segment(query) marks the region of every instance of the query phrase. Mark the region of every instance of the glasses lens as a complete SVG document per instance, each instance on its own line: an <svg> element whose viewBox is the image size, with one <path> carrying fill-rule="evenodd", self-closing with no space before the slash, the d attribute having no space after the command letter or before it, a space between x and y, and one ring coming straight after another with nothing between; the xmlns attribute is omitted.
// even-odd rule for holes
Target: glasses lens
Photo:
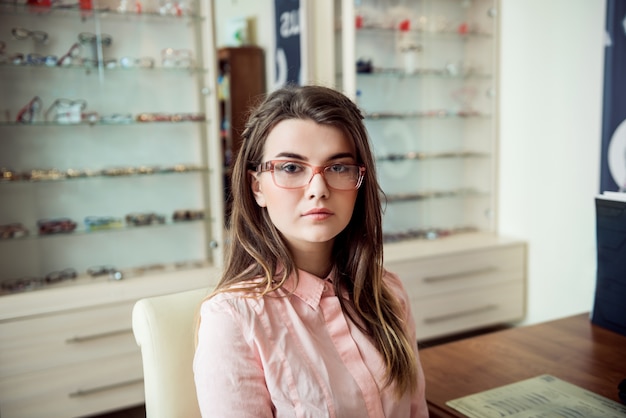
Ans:
<svg viewBox="0 0 626 418"><path fill-rule="evenodd" d="M46 32L42 31L31 31L30 34L34 40L38 42L43 43L47 42L48 38L48 34Z"/></svg>
<svg viewBox="0 0 626 418"><path fill-rule="evenodd" d="M305 186L311 177L312 173L312 169L306 165L294 162L275 162L274 164L273 175L275 183L280 187L289 188L296 188Z"/></svg>
<svg viewBox="0 0 626 418"><path fill-rule="evenodd" d="M11 32L14 38L18 40L24 40L28 38L31 33L30 31L24 28L13 28Z"/></svg>
<svg viewBox="0 0 626 418"><path fill-rule="evenodd" d="M40 97L36 97L31 100L31 101L28 106L29 107L29 111L31 114L31 118L34 113L39 111L41 109L42 105L41 99L38 98Z"/></svg>
<svg viewBox="0 0 626 418"><path fill-rule="evenodd" d="M90 43L95 41L96 35L92 33L86 32L81 32L80 34L79 32L78 38L79 42L84 43Z"/></svg>
<svg viewBox="0 0 626 418"><path fill-rule="evenodd" d="M313 168L305 164L294 162L274 162L273 177L277 186L287 188L298 188L306 186L310 181L313 175ZM348 190L355 189L359 183L360 175L360 171L359 167L355 165L336 164L325 167L323 173L325 181L330 188L341 190Z"/></svg>
<svg viewBox="0 0 626 418"><path fill-rule="evenodd" d="M359 183L360 171L359 167L355 165L335 164L324 168L324 176L329 187L341 190L348 190L356 188L357 184Z"/></svg>
<svg viewBox="0 0 626 418"><path fill-rule="evenodd" d="M111 35L103 34L102 33L100 40L101 43L105 46L109 46L112 44L113 40Z"/></svg>
<svg viewBox="0 0 626 418"><path fill-rule="evenodd" d="M140 67L145 68L153 68L154 66L154 59L149 57L144 57L137 60L139 64Z"/></svg>
<svg viewBox="0 0 626 418"><path fill-rule="evenodd" d="M63 279L62 272L58 271L54 271L56 272L52 272L47 275L46 274L45 281L47 283L55 283L60 281Z"/></svg>
<svg viewBox="0 0 626 418"><path fill-rule="evenodd" d="M67 54L68 55L72 57L77 57L79 56L81 52L81 48L79 44L77 43L76 43L72 45Z"/></svg>

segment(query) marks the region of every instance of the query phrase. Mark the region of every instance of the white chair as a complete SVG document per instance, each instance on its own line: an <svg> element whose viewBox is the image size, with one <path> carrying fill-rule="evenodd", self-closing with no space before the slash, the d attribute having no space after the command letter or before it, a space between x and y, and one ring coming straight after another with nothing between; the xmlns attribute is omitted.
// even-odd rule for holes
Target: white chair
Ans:
<svg viewBox="0 0 626 418"><path fill-rule="evenodd" d="M208 293L208 289L199 289L177 293L141 299L134 306L132 314L132 328L136 340L141 349L144 377L146 417L151 418L192 418L201 417L197 401L192 366L195 344L195 331L197 315L201 301Z"/></svg>

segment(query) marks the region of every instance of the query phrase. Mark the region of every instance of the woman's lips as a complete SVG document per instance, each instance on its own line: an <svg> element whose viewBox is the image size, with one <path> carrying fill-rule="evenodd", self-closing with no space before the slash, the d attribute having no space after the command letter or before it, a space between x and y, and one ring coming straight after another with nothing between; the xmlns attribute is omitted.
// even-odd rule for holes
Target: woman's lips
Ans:
<svg viewBox="0 0 626 418"><path fill-rule="evenodd" d="M303 214L303 216L305 216L311 219L318 220L323 220L328 218L333 215L332 211L329 210L324 208L316 208L308 211Z"/></svg>

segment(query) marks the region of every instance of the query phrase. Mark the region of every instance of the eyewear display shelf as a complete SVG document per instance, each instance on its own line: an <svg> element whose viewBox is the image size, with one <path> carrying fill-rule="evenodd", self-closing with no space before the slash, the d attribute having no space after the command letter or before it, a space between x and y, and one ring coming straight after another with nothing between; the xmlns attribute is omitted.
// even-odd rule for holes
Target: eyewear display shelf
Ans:
<svg viewBox="0 0 626 418"><path fill-rule="evenodd" d="M222 150L219 140L213 2L83 1L77 4L41 1L37 4L0 3L0 81L3 93L0 102L0 391L0 414L3 418L87 416L140 404L144 401L141 355L131 331L131 309L139 298L209 286L217 279L221 265L224 227Z"/></svg>
<svg viewBox="0 0 626 418"><path fill-rule="evenodd" d="M376 0L334 0L336 86L356 100L364 113L377 161L377 175L387 198L383 223L386 244L385 255L388 267L401 273L414 303L413 309L418 328L418 337L423 340L524 318L525 309L525 243L497 237L496 201L498 104L498 0L414 0L410 1Z"/></svg>

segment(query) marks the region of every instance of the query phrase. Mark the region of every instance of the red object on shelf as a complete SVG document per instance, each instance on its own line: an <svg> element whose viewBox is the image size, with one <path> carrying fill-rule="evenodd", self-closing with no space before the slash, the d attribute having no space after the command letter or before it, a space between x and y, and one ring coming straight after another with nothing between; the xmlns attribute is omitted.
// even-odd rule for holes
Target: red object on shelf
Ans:
<svg viewBox="0 0 626 418"><path fill-rule="evenodd" d="M401 31L405 31L405 32L410 30L410 20L408 19L403 19L399 24L399 30Z"/></svg>
<svg viewBox="0 0 626 418"><path fill-rule="evenodd" d="M91 10L93 9L92 0L80 0L79 3L79 5L80 9L85 10Z"/></svg>
<svg viewBox="0 0 626 418"><path fill-rule="evenodd" d="M458 33L461 34L467 34L469 31L469 27L467 23L465 21L458 26Z"/></svg>
<svg viewBox="0 0 626 418"><path fill-rule="evenodd" d="M363 26L363 17L359 15L357 15L355 19L355 24L357 29L361 29Z"/></svg>
<svg viewBox="0 0 626 418"><path fill-rule="evenodd" d="M27 0L27 4L28 6L45 7L51 7L51 0Z"/></svg>

